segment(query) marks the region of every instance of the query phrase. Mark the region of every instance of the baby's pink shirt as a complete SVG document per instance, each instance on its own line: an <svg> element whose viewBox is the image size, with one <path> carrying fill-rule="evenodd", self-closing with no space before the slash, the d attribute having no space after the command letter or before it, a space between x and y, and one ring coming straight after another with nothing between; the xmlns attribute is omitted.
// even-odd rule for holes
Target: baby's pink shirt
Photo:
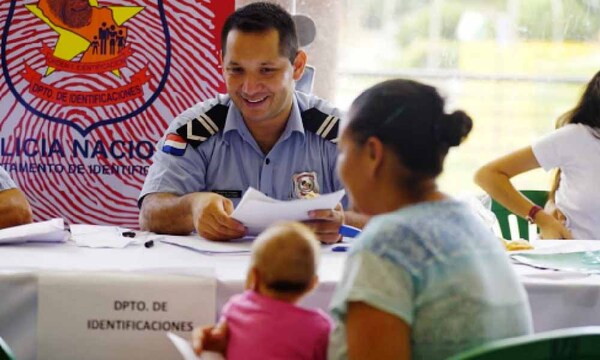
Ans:
<svg viewBox="0 0 600 360"><path fill-rule="evenodd" d="M319 309L308 309L286 302L263 296L253 291L247 291L231 298L223 309L223 315L227 322L230 336L227 351L227 359L232 360L243 359L247 360L258 359L264 360L273 359L326 359L329 335L331 328L331 320L326 313Z"/></svg>

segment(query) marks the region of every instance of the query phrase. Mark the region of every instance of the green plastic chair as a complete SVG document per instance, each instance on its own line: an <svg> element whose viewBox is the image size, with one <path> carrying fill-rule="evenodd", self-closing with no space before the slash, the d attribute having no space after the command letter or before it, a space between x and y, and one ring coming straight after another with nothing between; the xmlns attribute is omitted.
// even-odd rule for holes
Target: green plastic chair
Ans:
<svg viewBox="0 0 600 360"><path fill-rule="evenodd" d="M576 360L600 359L600 327L579 327L552 331L491 342L455 355L447 360Z"/></svg>
<svg viewBox="0 0 600 360"><path fill-rule="evenodd" d="M510 215L516 216L517 220L519 237L528 240L530 239L529 232L529 224L527 220L515 215L510 211L496 201L492 199L491 211L496 215L500 228L501 234L504 239L512 239L510 228L509 217ZM535 204L544 207L548 197L548 192L541 190L521 190L521 193Z"/></svg>
<svg viewBox="0 0 600 360"><path fill-rule="evenodd" d="M15 360L15 357L12 351L5 341L0 337L0 360Z"/></svg>

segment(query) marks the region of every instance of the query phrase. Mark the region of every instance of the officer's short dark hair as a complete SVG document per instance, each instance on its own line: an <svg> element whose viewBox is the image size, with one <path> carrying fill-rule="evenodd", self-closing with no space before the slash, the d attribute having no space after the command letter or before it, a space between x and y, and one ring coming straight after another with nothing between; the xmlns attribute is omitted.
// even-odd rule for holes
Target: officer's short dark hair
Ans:
<svg viewBox="0 0 600 360"><path fill-rule="evenodd" d="M230 31L234 30L238 30L242 32L257 33L266 32L272 29L278 30L279 38L279 51L281 55L286 56L292 64L296 57L298 51L299 45L297 34L294 22L290 14L283 8L276 4L264 2L255 2L238 9L227 18L222 29L221 36L221 46L224 58L225 55L227 38Z"/></svg>

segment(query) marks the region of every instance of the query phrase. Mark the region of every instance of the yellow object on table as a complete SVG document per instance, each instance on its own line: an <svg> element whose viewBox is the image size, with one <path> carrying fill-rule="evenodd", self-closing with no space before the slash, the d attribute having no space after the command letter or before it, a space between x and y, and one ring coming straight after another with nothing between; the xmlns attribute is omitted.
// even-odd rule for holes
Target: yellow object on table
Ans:
<svg viewBox="0 0 600 360"><path fill-rule="evenodd" d="M529 250L534 249L534 246L528 241L523 239L513 240L512 241L506 240L502 238L499 238L502 242L507 251L512 251Z"/></svg>

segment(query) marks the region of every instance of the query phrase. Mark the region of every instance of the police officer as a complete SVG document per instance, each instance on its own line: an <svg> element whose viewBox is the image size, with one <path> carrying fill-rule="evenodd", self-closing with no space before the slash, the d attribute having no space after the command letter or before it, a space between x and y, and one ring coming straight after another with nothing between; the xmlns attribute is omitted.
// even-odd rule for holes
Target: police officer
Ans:
<svg viewBox="0 0 600 360"><path fill-rule="evenodd" d="M24 195L16 186L16 185L5 170L0 165L0 228L4 228L33 222L32 221L32 213L28 201Z"/></svg>
<svg viewBox="0 0 600 360"><path fill-rule="evenodd" d="M228 93L201 103L185 111L172 122L160 142L139 198L141 208L140 223L141 228L161 233L186 234L196 229L203 237L213 240L223 240L241 237L245 234L244 226L229 216L247 188L251 186L271 197L283 200L313 196L320 193L329 193L343 188L335 172L337 150L336 143L340 112L319 98L294 91L294 82L302 76L307 59L306 52L299 50L296 30L291 16L279 5L259 2L240 8L227 18L222 31L222 65ZM338 230L343 221L360 226L363 220L359 215L343 211L340 205L334 210L320 210L310 214L313 220L308 223L323 242L334 242L339 239Z"/></svg>

